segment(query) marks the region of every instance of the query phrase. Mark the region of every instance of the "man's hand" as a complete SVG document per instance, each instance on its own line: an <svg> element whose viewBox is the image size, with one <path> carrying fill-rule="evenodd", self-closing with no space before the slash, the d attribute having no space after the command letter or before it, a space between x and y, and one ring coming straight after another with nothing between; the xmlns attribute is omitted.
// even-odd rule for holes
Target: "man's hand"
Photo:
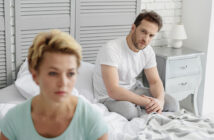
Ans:
<svg viewBox="0 0 214 140"><path fill-rule="evenodd" d="M164 100L163 102L162 100L150 97L146 97L150 99L150 101L145 107L146 111L148 114L154 112L161 113L163 109L164 104Z"/></svg>
<svg viewBox="0 0 214 140"><path fill-rule="evenodd" d="M149 87L151 95L154 98L150 98L151 102L147 105L145 107L147 108L145 108L148 114L149 113L154 112L161 113L163 109L164 101L164 88L161 80L158 73L157 67L151 67L153 68L145 69L144 70L145 74L147 79L149 83Z"/></svg>

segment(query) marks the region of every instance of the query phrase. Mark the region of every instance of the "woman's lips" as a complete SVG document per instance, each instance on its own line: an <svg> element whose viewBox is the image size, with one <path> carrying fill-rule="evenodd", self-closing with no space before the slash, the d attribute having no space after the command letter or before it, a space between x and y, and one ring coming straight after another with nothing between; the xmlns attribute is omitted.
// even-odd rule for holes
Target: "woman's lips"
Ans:
<svg viewBox="0 0 214 140"><path fill-rule="evenodd" d="M63 95L67 92L63 91L59 91L55 92L57 95Z"/></svg>

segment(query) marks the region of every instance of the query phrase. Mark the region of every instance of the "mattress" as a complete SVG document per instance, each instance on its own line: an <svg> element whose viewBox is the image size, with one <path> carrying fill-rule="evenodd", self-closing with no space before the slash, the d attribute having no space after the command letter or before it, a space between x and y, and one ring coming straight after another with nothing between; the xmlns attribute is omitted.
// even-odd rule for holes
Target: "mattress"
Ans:
<svg viewBox="0 0 214 140"><path fill-rule="evenodd" d="M8 110L20 103L21 103L26 100L19 92L15 86L14 84L13 84L9 86L0 90L0 119L6 114Z"/></svg>
<svg viewBox="0 0 214 140"><path fill-rule="evenodd" d="M5 103L9 103L14 104L20 103L26 100L25 97L22 96L17 89L14 84L13 84L9 86L0 90L0 102L1 104Z"/></svg>

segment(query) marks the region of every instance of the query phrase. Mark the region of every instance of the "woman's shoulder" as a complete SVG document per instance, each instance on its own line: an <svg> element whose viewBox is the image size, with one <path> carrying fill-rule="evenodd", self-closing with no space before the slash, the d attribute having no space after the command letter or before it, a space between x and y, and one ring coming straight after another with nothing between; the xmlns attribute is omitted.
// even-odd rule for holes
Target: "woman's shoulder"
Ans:
<svg viewBox="0 0 214 140"><path fill-rule="evenodd" d="M99 108L99 107L94 104L93 104L88 101L83 97L79 96L78 99L77 111L81 117L80 118L90 121L97 121L101 119L101 121L103 117L101 112Z"/></svg>
<svg viewBox="0 0 214 140"><path fill-rule="evenodd" d="M22 103L17 105L9 110L6 114L0 121L0 126L2 130L2 132L5 132L7 130L12 130L10 131L23 127L23 124L27 123L26 122L26 115L28 112L27 113L30 104L30 100L28 100Z"/></svg>
<svg viewBox="0 0 214 140"><path fill-rule="evenodd" d="M79 109L81 110L79 115L82 116L78 119L81 119L81 125L83 125L86 131L86 134L89 139L97 139L104 135L108 130L108 128L106 124L102 115L98 109L95 105L90 103L90 102L85 101L83 98L79 97L78 98L78 104L80 108Z"/></svg>
<svg viewBox="0 0 214 140"><path fill-rule="evenodd" d="M78 98L77 108L78 106L80 110L84 111L88 109L91 109L91 103L88 101L86 101L88 100L81 96L76 97Z"/></svg>
<svg viewBox="0 0 214 140"><path fill-rule="evenodd" d="M25 101L24 102L17 105L12 108L7 112L5 116L17 117L20 113L20 115L23 114L23 111L27 111L27 109L29 106L31 102L31 99Z"/></svg>
<svg viewBox="0 0 214 140"><path fill-rule="evenodd" d="M100 114L96 107L85 98L81 96L79 96L78 99L77 110L78 108L78 113L85 114L87 116L99 115Z"/></svg>

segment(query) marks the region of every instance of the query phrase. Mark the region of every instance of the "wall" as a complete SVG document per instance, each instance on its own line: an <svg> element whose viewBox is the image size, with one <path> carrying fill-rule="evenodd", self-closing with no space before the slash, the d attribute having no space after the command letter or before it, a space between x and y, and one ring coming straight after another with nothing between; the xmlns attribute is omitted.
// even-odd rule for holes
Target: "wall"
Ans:
<svg viewBox="0 0 214 140"><path fill-rule="evenodd" d="M198 1L192 0L185 0L183 1L182 20L183 22L187 33L188 39L184 41L184 45L189 48L195 49L196 50L205 52L205 55L202 56L202 62L203 74L201 86L200 85L198 96L198 102L199 112L201 115L203 105L204 87L205 75L206 61L208 45L209 32L210 28L210 23L211 11L212 1L210 0L206 1L202 0L196 0Z"/></svg>
<svg viewBox="0 0 214 140"><path fill-rule="evenodd" d="M208 42L207 55L207 60L205 73L205 77L204 94L202 110L202 115L204 115L212 113L214 114L214 110L212 108L214 105L213 98L214 100L214 93L213 95L214 87L213 85L214 81L214 66L212 61L214 60L214 39L213 41L214 35L214 2L212 2L211 13L211 18Z"/></svg>
<svg viewBox="0 0 214 140"><path fill-rule="evenodd" d="M162 29L159 33L155 38L151 44L153 46L167 46L168 44L168 34L171 29L171 28L173 25L181 22L182 14L182 0L141 0L141 8L144 9L153 10L160 14L162 16L163 20L163 27Z"/></svg>

